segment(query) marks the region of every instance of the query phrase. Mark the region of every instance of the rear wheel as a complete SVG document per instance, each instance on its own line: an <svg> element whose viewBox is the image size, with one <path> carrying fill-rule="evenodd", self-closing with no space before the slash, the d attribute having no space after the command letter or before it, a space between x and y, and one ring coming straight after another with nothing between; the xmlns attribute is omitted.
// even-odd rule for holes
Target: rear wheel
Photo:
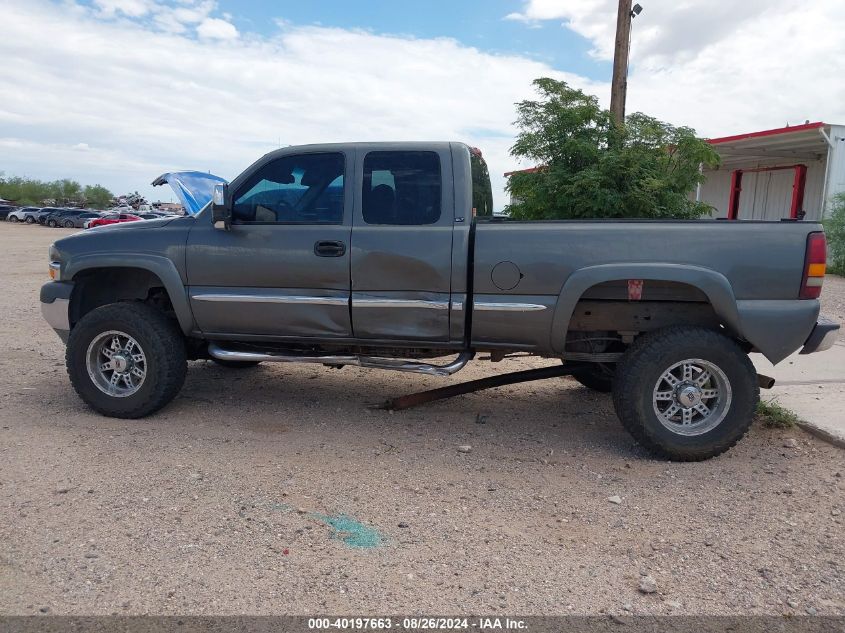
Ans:
<svg viewBox="0 0 845 633"><path fill-rule="evenodd" d="M74 224L73 221L69 220L65 220L63 224L65 228L74 228Z"/></svg>
<svg viewBox="0 0 845 633"><path fill-rule="evenodd" d="M6 217L9 222L15 223L19 222L19 219L15 216L10 215L10 216Z"/></svg>
<svg viewBox="0 0 845 633"><path fill-rule="evenodd" d="M28 216L25 218L25 222L28 224L34 224L36 221L34 217L32 216Z"/></svg>
<svg viewBox="0 0 845 633"><path fill-rule="evenodd" d="M615 371L615 364L599 363L591 363L589 367L572 374L573 378L582 385L592 390L604 393L611 393L613 386L613 379Z"/></svg>
<svg viewBox="0 0 845 633"><path fill-rule="evenodd" d="M639 443L662 457L680 461L698 461L718 455L732 447L744 436L751 424L759 397L759 388L754 367L746 354L734 341L715 331L696 327L679 326L656 331L640 337L624 355L617 370L613 393L616 412L623 425Z"/></svg>
<svg viewBox="0 0 845 633"><path fill-rule="evenodd" d="M93 310L84 316L71 331L66 352L67 369L72 385L82 399L95 410L104 415L121 418L139 418L159 410L175 397L184 382L187 364L184 338L174 322L159 310L148 305L136 302L110 304Z"/></svg>

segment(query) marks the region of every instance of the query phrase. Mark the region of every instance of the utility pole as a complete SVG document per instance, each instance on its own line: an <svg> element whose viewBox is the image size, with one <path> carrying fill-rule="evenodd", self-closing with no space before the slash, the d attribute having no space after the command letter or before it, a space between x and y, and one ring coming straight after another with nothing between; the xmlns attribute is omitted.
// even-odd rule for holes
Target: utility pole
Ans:
<svg viewBox="0 0 845 633"><path fill-rule="evenodd" d="M620 125L624 123L627 86L628 64L632 18L641 12L642 8L638 3L632 10L632 0L619 0L615 42L610 109L616 123Z"/></svg>

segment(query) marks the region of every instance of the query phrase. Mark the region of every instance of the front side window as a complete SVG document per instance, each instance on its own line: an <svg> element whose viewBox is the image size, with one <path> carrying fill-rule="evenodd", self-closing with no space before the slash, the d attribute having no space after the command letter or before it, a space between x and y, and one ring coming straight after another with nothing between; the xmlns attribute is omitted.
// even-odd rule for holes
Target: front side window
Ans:
<svg viewBox="0 0 845 633"><path fill-rule="evenodd" d="M363 202L362 211L364 221L368 224L395 225L424 225L437 223L441 214L441 174L439 157L436 152L420 151L375 151L367 154L364 161Z"/></svg>
<svg viewBox="0 0 845 633"><path fill-rule="evenodd" d="M344 156L340 153L326 153L282 157L266 164L250 177L248 181L240 187L233 200L232 215L233 222L241 224L258 223L338 224L343 221L344 183Z"/></svg>

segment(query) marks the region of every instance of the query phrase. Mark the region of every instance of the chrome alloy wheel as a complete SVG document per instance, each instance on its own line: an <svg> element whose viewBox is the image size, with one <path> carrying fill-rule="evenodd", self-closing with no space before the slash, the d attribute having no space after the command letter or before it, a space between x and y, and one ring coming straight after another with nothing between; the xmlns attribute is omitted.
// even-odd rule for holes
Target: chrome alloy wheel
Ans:
<svg viewBox="0 0 845 633"><path fill-rule="evenodd" d="M86 360L88 374L94 384L104 393L113 397L128 397L137 392L143 384L146 376L147 362L143 350L134 338L123 332L112 330L101 333L93 339L87 349Z"/></svg>
<svg viewBox="0 0 845 633"><path fill-rule="evenodd" d="M731 386L724 372L711 362L701 359L686 359L674 364L663 373L656 382L653 392L653 408L661 424L673 433L686 436L695 436L704 434L718 426L728 413L732 398Z"/></svg>

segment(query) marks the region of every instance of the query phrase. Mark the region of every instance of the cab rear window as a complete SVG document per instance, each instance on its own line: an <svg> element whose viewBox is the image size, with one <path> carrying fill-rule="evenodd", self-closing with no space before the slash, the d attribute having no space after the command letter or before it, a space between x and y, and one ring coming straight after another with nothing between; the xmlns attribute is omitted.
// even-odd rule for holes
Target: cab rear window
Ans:
<svg viewBox="0 0 845 633"><path fill-rule="evenodd" d="M479 150L472 147L470 151L473 206L476 217L493 216L493 202L492 189L488 167Z"/></svg>

